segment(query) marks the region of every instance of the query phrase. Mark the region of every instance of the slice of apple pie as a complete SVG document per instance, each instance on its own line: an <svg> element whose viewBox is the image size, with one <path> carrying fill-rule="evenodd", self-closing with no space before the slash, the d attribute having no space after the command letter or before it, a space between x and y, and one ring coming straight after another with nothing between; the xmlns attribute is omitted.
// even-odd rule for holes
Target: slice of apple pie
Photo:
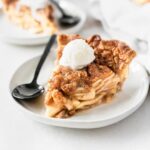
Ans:
<svg viewBox="0 0 150 150"><path fill-rule="evenodd" d="M131 60L135 57L136 53L124 43L116 40L109 40L111 41L102 40L99 35L95 35L87 39L83 39L78 35L59 35L58 38L57 61L57 65L55 70L51 78L48 83L48 87L45 98L46 113L50 117L62 118L66 118L75 114L79 111L104 103L111 102L112 98L121 88L123 83L127 76L128 72L128 68Z"/></svg>
<svg viewBox="0 0 150 150"><path fill-rule="evenodd" d="M55 23L53 15L53 9L52 5L50 5L48 0L35 0L37 1L31 0L2 0L3 4L4 12L9 18L12 22L21 27L24 29L31 31L33 33L43 33L52 34L57 31L56 23Z"/></svg>

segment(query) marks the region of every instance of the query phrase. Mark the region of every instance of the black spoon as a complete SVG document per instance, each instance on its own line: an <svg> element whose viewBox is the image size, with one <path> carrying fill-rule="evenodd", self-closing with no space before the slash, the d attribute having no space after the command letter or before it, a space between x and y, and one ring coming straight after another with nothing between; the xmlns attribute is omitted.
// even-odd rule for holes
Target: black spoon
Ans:
<svg viewBox="0 0 150 150"><path fill-rule="evenodd" d="M42 55L35 71L33 79L31 83L25 84L20 85L15 88L14 89L12 92L12 96L17 100L29 100L34 99L40 96L44 91L44 87L40 85L37 84L37 80L39 73L46 58L52 46L55 41L56 37L55 33L54 35L52 35Z"/></svg>
<svg viewBox="0 0 150 150"><path fill-rule="evenodd" d="M70 27L75 25L79 23L80 19L79 17L75 16L68 15L62 8L60 4L55 0L51 0L52 3L58 8L62 15L58 20L60 25L63 27Z"/></svg>

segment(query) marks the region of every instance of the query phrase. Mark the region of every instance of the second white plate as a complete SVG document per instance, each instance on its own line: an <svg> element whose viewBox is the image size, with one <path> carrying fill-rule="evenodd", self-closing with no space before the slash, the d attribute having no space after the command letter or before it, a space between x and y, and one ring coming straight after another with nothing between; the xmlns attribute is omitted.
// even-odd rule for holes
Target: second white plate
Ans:
<svg viewBox="0 0 150 150"><path fill-rule="evenodd" d="M20 45L36 45L48 43L47 42L50 36L45 34L35 34L31 33L28 31L24 30L10 22L7 18L1 11L0 14L0 36L1 40L2 40L9 43ZM72 27L66 29L59 27L61 33L71 34L79 32L83 26L86 20L86 16L85 12L80 9L75 5L67 1L61 1L61 3L60 3L63 9L69 14L77 16L80 18L80 22L76 25ZM56 15L55 13L56 19L59 17L59 14L56 10Z"/></svg>
<svg viewBox="0 0 150 150"><path fill-rule="evenodd" d="M114 98L112 103L108 104L104 104L88 110L84 111L81 112L72 117L65 119L61 119L49 118L45 116L44 99L42 98L32 102L18 102L13 99L14 103L16 107L21 109L18 109L24 112L30 117L45 124L58 126L62 127L77 128L85 128L83 129L92 128L97 128L109 125L117 122L123 119L131 114L137 109L139 108L144 101L148 92L149 85L149 81L148 76L145 70L141 65L136 62L133 62L130 67L129 74L129 75L123 87L122 91L119 92ZM14 87L20 84L30 82L34 71L38 61L39 61L39 57L37 57L30 60L29 60L23 64L17 69L12 78L10 84L10 94ZM43 85L46 85L47 81L51 74L54 67L53 61L54 62L55 55L53 50L44 65L40 75L39 77L39 81L38 82Z"/></svg>

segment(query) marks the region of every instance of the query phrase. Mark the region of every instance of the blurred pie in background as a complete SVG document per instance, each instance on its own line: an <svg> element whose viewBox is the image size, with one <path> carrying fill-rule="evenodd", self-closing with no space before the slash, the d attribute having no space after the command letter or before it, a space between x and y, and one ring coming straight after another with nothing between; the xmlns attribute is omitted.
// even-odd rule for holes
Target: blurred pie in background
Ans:
<svg viewBox="0 0 150 150"><path fill-rule="evenodd" d="M150 0L133 0L138 4L143 4L150 3Z"/></svg>
<svg viewBox="0 0 150 150"><path fill-rule="evenodd" d="M52 6L49 2L48 0L36 0L36 3L35 0L2 0L4 13L6 14L11 21L17 25L22 28L30 31L33 33L45 33L52 34L56 32L57 32L57 28L53 14L54 12L54 10Z"/></svg>

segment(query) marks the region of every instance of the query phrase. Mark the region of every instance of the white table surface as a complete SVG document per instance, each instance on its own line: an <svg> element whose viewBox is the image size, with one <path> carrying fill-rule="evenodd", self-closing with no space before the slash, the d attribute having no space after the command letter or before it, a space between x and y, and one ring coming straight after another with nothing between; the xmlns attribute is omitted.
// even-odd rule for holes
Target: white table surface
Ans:
<svg viewBox="0 0 150 150"><path fill-rule="evenodd" d="M116 124L103 128L99 129L87 130L82 130L61 128L44 125L40 123L34 121L27 117L21 112L17 110L10 95L8 88L10 79L15 69L23 62L34 56L41 54L43 46L24 47L11 45L1 42L0 43L0 106L0 150L49 150L47 149L56 150L115 150L150 150L150 96L148 96L146 100L142 106L136 112L126 119ZM99 23L89 18L84 29L81 33L82 35L87 36L95 33L100 34L104 37L107 37L101 27ZM85 4L83 4L86 0L82 1L77 1L81 8ZM85 11L87 11L86 7L84 6Z"/></svg>

